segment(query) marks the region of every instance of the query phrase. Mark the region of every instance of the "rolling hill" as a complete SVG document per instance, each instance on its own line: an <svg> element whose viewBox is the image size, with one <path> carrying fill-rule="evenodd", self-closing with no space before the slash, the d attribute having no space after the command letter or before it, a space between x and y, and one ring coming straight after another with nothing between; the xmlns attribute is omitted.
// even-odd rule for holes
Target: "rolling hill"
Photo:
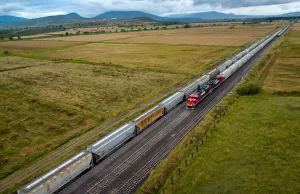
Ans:
<svg viewBox="0 0 300 194"><path fill-rule="evenodd" d="M143 12L139 11L109 11L96 16L93 18L111 18L124 19L128 19L135 18L146 17L155 20L161 20L165 18L159 16Z"/></svg>
<svg viewBox="0 0 300 194"><path fill-rule="evenodd" d="M11 23L22 22L28 20L27 18L18 17L6 15L2 15L4 16L0 16L0 23Z"/></svg>
<svg viewBox="0 0 300 194"><path fill-rule="evenodd" d="M234 19L253 18L257 18L276 17L295 17L300 16L300 12L295 12L278 15L236 15L232 13L229 14L213 11L209 12L203 12L184 14L174 14L165 16L165 17L170 18L193 18L209 20L215 20L230 19Z"/></svg>
<svg viewBox="0 0 300 194"><path fill-rule="evenodd" d="M168 15L165 17L174 18L193 18L210 19L231 19L244 18L248 16L231 14L222 13L213 11L211 12L201 12L197 13L183 14L178 14Z"/></svg>

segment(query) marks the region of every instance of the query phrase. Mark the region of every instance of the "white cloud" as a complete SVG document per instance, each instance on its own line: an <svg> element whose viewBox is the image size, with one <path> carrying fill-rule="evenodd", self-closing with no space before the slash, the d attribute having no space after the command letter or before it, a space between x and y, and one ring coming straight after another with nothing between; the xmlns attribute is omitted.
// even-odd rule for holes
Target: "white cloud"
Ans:
<svg viewBox="0 0 300 194"><path fill-rule="evenodd" d="M128 0L50 0L41 0L37 1L29 0L14 0L13 4L11 0L1 0L0 9L0 15L12 15L30 18L42 17L52 15L64 14L72 12L76 12L85 17L92 17L107 11L120 10L128 11L129 10L142 11L162 16L170 14L199 12L210 11L219 11L229 13L259 15L280 14L289 12L300 11L299 2L291 3L285 3L287 2L291 2L296 0L204 0Z"/></svg>
<svg viewBox="0 0 300 194"><path fill-rule="evenodd" d="M244 15L276 15L291 12L296 12L300 10L300 2L295 2L297 3L292 3L277 5L256 6L251 7L247 7L235 8L224 10L225 13L232 13Z"/></svg>

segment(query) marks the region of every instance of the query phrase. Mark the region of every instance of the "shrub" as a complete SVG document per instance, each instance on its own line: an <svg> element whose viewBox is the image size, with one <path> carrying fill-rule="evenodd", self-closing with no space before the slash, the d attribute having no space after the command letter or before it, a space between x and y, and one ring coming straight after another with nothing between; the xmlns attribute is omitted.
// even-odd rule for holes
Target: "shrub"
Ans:
<svg viewBox="0 0 300 194"><path fill-rule="evenodd" d="M261 85L259 83L252 81L249 82L242 85L237 89L237 93L241 96L249 95L253 95L259 93L261 90Z"/></svg>
<svg viewBox="0 0 300 194"><path fill-rule="evenodd" d="M7 51L2 52L5 54L9 54L9 52Z"/></svg>
<svg viewBox="0 0 300 194"><path fill-rule="evenodd" d="M185 24L184 27L185 28L190 28L190 25L189 24Z"/></svg>

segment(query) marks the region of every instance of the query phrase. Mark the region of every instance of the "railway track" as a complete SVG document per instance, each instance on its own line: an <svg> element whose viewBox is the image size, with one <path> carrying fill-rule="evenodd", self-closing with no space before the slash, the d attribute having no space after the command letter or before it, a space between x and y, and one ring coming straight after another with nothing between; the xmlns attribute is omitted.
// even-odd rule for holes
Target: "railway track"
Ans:
<svg viewBox="0 0 300 194"><path fill-rule="evenodd" d="M197 125L210 110L234 87L251 68L277 38L275 38L272 42L260 51L232 76L218 88L200 104L196 107L194 111L187 111L185 108L185 104L182 104L175 109L165 117L155 123L144 132L125 145L97 166L62 191L62 193L87 193L91 194L102 193L133 193L155 166L168 155L189 132L193 128Z"/></svg>
<svg viewBox="0 0 300 194"><path fill-rule="evenodd" d="M156 96L153 98L137 106L133 109L124 113L116 118L104 123L100 126L95 129L90 131L83 135L71 141L60 148L54 151L37 162L25 168L20 170L6 178L0 181L0 192L3 192L8 189L13 185L26 179L31 176L35 175L39 171L54 163L55 162L66 153L70 152L83 144L88 141L96 137L101 132L108 128L113 126L127 117L132 115L146 107L154 102L163 98L167 95L177 90L191 81L195 80L205 72L202 72L173 87L167 90L161 94ZM215 66L216 66L222 62L217 62Z"/></svg>

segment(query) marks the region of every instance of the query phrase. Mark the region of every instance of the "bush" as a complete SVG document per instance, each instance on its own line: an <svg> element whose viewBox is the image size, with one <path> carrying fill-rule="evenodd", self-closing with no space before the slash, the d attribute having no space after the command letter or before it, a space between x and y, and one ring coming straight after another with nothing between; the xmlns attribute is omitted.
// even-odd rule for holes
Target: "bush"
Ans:
<svg viewBox="0 0 300 194"><path fill-rule="evenodd" d="M249 95L253 95L259 93L261 90L261 85L259 83L252 81L249 82L242 85L237 89L237 93L241 96Z"/></svg>
<svg viewBox="0 0 300 194"><path fill-rule="evenodd" d="M9 54L9 52L7 51L2 52L5 54Z"/></svg>
<svg viewBox="0 0 300 194"><path fill-rule="evenodd" d="M190 25L189 24L185 24L184 27L185 28L190 28Z"/></svg>

